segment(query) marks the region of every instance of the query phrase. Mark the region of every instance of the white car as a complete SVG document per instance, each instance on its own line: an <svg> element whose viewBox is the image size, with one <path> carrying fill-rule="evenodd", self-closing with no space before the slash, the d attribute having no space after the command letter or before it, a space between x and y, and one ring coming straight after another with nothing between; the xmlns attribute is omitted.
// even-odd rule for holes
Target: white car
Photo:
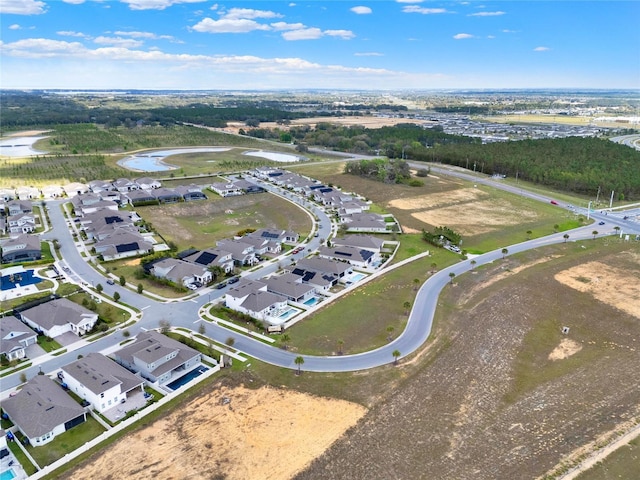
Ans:
<svg viewBox="0 0 640 480"><path fill-rule="evenodd" d="M191 290L196 290L198 287L196 285L192 284L188 284L187 287L188 288Z"/></svg>

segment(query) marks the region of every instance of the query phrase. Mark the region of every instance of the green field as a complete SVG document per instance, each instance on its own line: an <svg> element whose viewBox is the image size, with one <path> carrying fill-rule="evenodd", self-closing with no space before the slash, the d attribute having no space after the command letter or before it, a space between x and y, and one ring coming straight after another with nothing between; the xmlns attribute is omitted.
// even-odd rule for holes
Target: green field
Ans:
<svg viewBox="0 0 640 480"><path fill-rule="evenodd" d="M640 470L640 438L637 437L626 445L621 447L610 455L604 460L577 477L578 480L608 480L633 479Z"/></svg>

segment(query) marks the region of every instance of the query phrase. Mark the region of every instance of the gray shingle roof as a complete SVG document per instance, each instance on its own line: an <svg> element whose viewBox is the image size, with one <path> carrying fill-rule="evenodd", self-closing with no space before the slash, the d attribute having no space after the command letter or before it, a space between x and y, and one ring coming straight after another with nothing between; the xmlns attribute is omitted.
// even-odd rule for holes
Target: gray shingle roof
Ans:
<svg viewBox="0 0 640 480"><path fill-rule="evenodd" d="M126 392L133 388L142 384L143 380L104 355L97 353L90 353L85 357L62 367L63 372L67 375L74 378L91 391L96 394L102 393L116 385L121 385L121 392Z"/></svg>
<svg viewBox="0 0 640 480"><path fill-rule="evenodd" d="M65 298L60 298L39 305L22 312L22 315L37 324L42 328L47 330L55 326L67 325L68 323L77 324L87 318L97 317L97 314Z"/></svg>

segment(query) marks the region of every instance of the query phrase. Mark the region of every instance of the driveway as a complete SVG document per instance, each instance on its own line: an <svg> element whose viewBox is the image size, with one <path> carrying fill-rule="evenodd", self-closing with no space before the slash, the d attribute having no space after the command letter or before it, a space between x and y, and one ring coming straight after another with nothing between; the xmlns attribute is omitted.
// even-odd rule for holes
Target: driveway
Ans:
<svg viewBox="0 0 640 480"><path fill-rule="evenodd" d="M55 336L55 340L63 346L66 347L73 344L74 343L78 342L81 338L76 334L71 332L67 332L65 333L60 335L56 337Z"/></svg>

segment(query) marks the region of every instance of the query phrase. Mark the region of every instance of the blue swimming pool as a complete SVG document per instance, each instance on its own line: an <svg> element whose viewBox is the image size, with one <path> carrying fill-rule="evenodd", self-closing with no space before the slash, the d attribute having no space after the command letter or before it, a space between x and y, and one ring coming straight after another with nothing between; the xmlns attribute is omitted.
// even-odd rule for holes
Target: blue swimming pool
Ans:
<svg viewBox="0 0 640 480"><path fill-rule="evenodd" d="M304 302L305 305L312 306L317 304L318 302L319 304L319 298L317 297L312 297L310 298Z"/></svg>
<svg viewBox="0 0 640 480"><path fill-rule="evenodd" d="M281 314L278 318L285 320L294 315L299 311L295 309L288 309L288 310Z"/></svg>
<svg viewBox="0 0 640 480"><path fill-rule="evenodd" d="M15 288L19 285L20 286L31 285L36 284L42 281L42 279L34 276L33 274L33 270L26 270L26 271L0 277L0 291L9 290Z"/></svg>
<svg viewBox="0 0 640 480"><path fill-rule="evenodd" d="M206 367L201 365L197 368L193 370L176 380L166 385L172 390L176 390L182 386L185 385L195 378L196 378L208 370L210 370Z"/></svg>
<svg viewBox="0 0 640 480"><path fill-rule="evenodd" d="M14 471L12 470L14 469L9 469L0 473L0 480L11 480L15 478L16 476Z"/></svg>

